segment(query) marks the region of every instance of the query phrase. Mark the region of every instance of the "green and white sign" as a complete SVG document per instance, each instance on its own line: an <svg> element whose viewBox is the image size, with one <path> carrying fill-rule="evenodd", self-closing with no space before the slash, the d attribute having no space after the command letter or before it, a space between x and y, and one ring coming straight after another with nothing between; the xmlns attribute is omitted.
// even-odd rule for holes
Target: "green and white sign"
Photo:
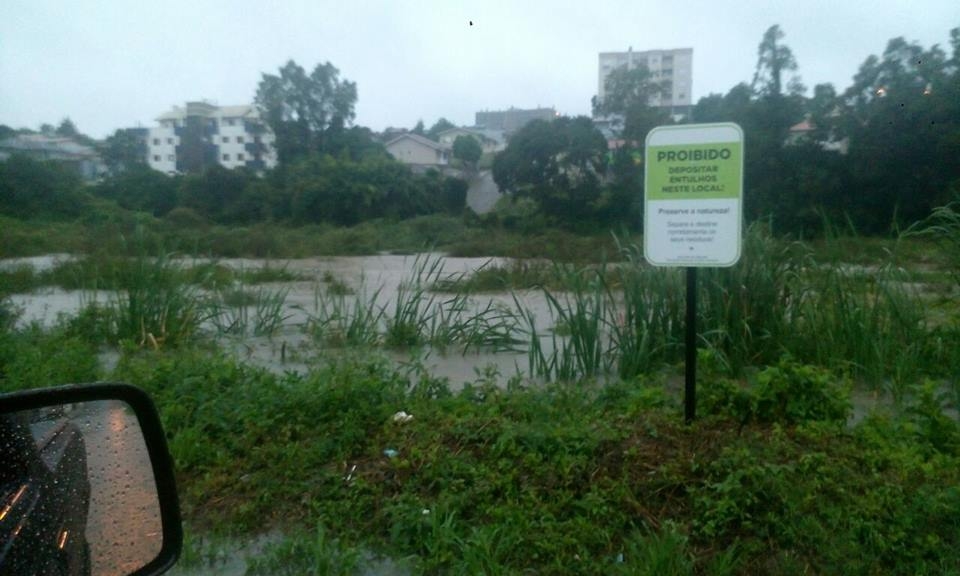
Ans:
<svg viewBox="0 0 960 576"><path fill-rule="evenodd" d="M739 260L741 249L743 169L743 132L738 125L731 123L665 126L654 128L646 137L644 205L644 251L646 259L654 266L709 267L731 266Z"/></svg>

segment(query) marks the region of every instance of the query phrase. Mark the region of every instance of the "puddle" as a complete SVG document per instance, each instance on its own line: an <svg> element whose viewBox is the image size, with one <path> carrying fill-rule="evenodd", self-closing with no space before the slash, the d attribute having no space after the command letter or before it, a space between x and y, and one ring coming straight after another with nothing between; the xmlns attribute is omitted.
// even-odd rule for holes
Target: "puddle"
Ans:
<svg viewBox="0 0 960 576"><path fill-rule="evenodd" d="M94 302L106 303L115 297L115 293L110 291L70 291L57 288L41 288L29 294L14 294L9 297L11 302L20 315L17 321L17 327L23 327L35 322L45 327L53 326L61 315L70 316L75 316L88 305Z"/></svg>
<svg viewBox="0 0 960 576"><path fill-rule="evenodd" d="M62 263L77 260L79 257L69 254L61 253L38 256L14 258L0 259L0 271L10 271L25 266L31 266L36 273L44 272L54 268Z"/></svg>
<svg viewBox="0 0 960 576"><path fill-rule="evenodd" d="M172 576L244 576L252 559L268 554L270 546L282 542L284 535L277 531L246 539L215 537L203 539L199 544L195 543L185 542L185 549L181 556L181 560L167 573ZM411 571L395 561L366 552L361 551L356 573L360 576L410 576Z"/></svg>

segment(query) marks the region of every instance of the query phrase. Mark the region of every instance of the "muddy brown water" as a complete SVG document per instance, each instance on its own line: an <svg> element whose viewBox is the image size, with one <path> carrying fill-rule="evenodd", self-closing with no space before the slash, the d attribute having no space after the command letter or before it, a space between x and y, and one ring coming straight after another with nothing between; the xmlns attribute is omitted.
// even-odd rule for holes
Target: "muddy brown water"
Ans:
<svg viewBox="0 0 960 576"><path fill-rule="evenodd" d="M414 281L416 267L437 262L442 269L437 275L442 278L472 274L483 267L506 264L507 260L494 258L454 258L437 254L385 255L292 259L217 259L216 263L237 270L254 270L264 268L285 269L303 279L246 286L247 290L285 291L286 295L282 314L285 318L281 327L270 336L218 336L220 343L244 360L280 373L290 370L304 372L308 370L311 358L324 347L314 341L304 328L317 312L317 292L328 290L327 279L333 278L364 298L374 299L389 315L401 284ZM462 351L462 345L455 344L443 350L426 348L415 351L386 351L386 355L400 366L420 364L436 377L448 378L454 389L475 380L479 371L498 373L502 382L527 370L527 354L520 352ZM49 327L65 316L74 316L92 302L107 303L118 296L112 291L68 290L52 287L43 287L26 294L13 294L11 301L20 314L17 325L23 326L34 323ZM480 311L490 303L507 308L515 308L514 298L537 317L537 328L545 333L554 325L543 293L535 291L520 291L478 294L470 297L470 309ZM26 265L33 266L35 271L49 270L72 256L59 254L37 257L0 260L0 270ZM109 372L118 358L116 352L107 350L101 354L101 361ZM211 262L206 259L182 259L183 267ZM451 294L431 293L431 297L438 303L451 298ZM255 309L249 305L245 311L251 319L255 313Z"/></svg>

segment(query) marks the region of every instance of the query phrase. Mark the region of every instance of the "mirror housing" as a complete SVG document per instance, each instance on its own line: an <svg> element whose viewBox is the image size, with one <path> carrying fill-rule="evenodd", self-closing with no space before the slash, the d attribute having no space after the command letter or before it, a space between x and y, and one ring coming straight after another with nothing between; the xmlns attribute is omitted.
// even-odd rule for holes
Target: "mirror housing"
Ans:
<svg viewBox="0 0 960 576"><path fill-rule="evenodd" d="M6 482L9 489L0 495L0 528L9 513L8 525L0 534L0 573L7 573L3 559L15 546L22 531L26 539L42 530L36 526L55 515L60 549L66 557L67 540L74 544L69 572L99 576L113 575L144 576L162 574L175 564L182 550L183 533L171 457L156 407L145 391L131 385L119 383L98 383L21 391L0 396L0 443L7 442L0 449L14 450L37 461L17 468L11 461L0 461L0 480L14 478ZM112 518L150 522L151 545L144 556L125 563L119 561L110 568L91 568L91 549L95 558L110 554L107 542L96 542L105 531L89 530L97 521L87 512L95 508L109 511ZM120 464L116 471L104 469L122 459L135 461ZM33 438L34 442L15 442L17 434ZM137 534L121 533L119 537L136 538ZM19 512L21 519L17 525L10 524ZM18 473L31 481L17 481ZM71 475L68 480L59 480L58 475ZM98 502L98 485L104 488ZM29 548L33 545L26 541L21 548Z"/></svg>

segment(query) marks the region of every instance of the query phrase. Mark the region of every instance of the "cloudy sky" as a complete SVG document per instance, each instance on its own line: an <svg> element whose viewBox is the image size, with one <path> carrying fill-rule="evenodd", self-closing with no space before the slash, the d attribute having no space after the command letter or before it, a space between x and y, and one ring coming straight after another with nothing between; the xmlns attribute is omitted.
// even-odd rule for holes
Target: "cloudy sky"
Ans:
<svg viewBox="0 0 960 576"><path fill-rule="evenodd" d="M621 0L330 1L164 0L151 2L67 0L0 0L0 124L34 128L69 116L81 131L100 138L121 127L153 125L156 116L185 101L204 99L224 105L251 102L262 73L275 71L290 58L308 68L328 60L340 69L342 77L358 82L357 123L380 131L387 126L411 127L421 118L428 126L441 116L459 124L473 124L474 111L519 107L553 106L563 114L589 114L591 96L597 92L597 52L686 47L694 48L693 99L751 80L760 36L772 23L781 25L807 87L829 81L842 91L868 55L881 53L889 39L900 35L925 45L949 46L949 30L960 25L960 0Z"/></svg>

